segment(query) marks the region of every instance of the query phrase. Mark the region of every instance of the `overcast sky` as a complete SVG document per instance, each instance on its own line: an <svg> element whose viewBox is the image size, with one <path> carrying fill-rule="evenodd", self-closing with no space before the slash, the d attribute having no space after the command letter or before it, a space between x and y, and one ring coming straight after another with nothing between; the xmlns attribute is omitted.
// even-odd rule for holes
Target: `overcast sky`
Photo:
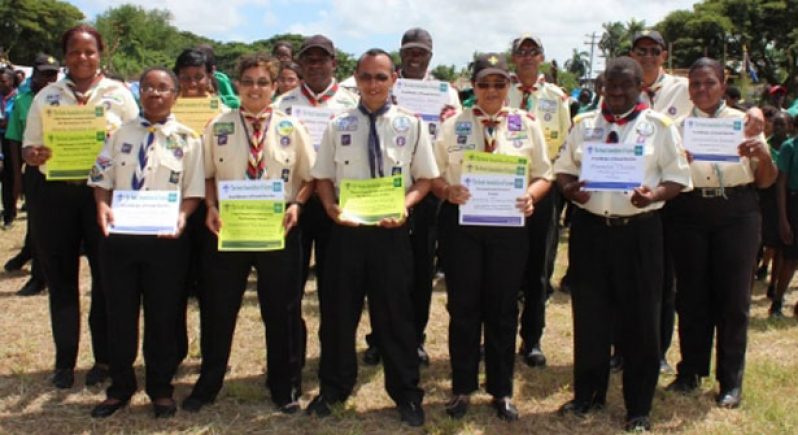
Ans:
<svg viewBox="0 0 798 435"><path fill-rule="evenodd" d="M541 37L547 59L555 59L561 64L570 57L573 47L589 51L587 35L594 32L600 37L602 23L610 21L627 21L634 17L652 26L674 9L691 9L696 0L377 0L368 1L348 0L325 1L317 0L138 0L134 2L146 8L166 8L173 14L175 27L217 40L249 42L281 33L324 34L331 38L339 49L357 56L372 46L394 51L398 48L402 33L410 27L424 27L433 35L434 49L433 65L444 64L466 65L474 51L504 51L514 37L527 31ZM91 19L108 8L126 2L107 0L70 0ZM594 69L600 69L601 61L596 54Z"/></svg>

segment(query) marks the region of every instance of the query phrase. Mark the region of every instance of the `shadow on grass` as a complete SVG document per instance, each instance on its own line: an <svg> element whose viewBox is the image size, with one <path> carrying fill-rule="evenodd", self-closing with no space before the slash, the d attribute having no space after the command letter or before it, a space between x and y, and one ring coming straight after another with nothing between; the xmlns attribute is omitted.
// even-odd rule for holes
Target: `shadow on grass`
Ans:
<svg viewBox="0 0 798 435"><path fill-rule="evenodd" d="M781 330L798 327L798 321L790 314L785 314L785 317L772 319L766 316L764 317L756 317L752 316L749 321L749 329L758 332L764 332L770 330Z"/></svg>

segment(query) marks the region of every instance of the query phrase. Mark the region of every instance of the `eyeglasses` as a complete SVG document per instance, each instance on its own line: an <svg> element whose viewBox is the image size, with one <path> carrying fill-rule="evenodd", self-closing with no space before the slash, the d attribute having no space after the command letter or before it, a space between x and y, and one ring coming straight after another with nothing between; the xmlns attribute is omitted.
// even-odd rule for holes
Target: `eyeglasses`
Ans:
<svg viewBox="0 0 798 435"><path fill-rule="evenodd" d="M271 81L265 79L256 81L245 79L246 80L241 80L239 81L239 85L243 87L253 87L257 85L259 87L266 88L264 87L269 87L273 84L272 83Z"/></svg>
<svg viewBox="0 0 798 435"><path fill-rule="evenodd" d="M366 82L370 81L375 80L379 82L387 82L390 78L391 77L385 74L377 74L373 75L368 73L362 73L357 76L358 80Z"/></svg>
<svg viewBox="0 0 798 435"><path fill-rule="evenodd" d="M175 89L164 86L155 87L146 85L140 87L140 92L143 94L153 94L164 95L175 91Z"/></svg>
<svg viewBox="0 0 798 435"><path fill-rule="evenodd" d="M637 55L642 57L650 55L654 57L658 56L662 53L662 49L658 47L644 48L646 47L638 47L633 49L633 52Z"/></svg>
<svg viewBox="0 0 798 435"><path fill-rule="evenodd" d="M522 57L528 56L532 56L533 57L539 55L541 52L541 50L536 48L532 48L528 49L518 49L513 52L514 55Z"/></svg>
<svg viewBox="0 0 798 435"><path fill-rule="evenodd" d="M501 81L503 82L477 82L476 84L477 88L484 90L486 90L492 88L496 90L501 90L505 89L508 85L508 84L509 83Z"/></svg>

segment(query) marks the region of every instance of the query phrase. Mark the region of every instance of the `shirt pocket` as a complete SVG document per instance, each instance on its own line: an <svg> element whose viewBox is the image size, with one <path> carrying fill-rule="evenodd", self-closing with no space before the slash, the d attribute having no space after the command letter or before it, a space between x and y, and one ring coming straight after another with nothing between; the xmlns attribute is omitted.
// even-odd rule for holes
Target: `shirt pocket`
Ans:
<svg viewBox="0 0 798 435"><path fill-rule="evenodd" d="M157 182L155 185L160 190L181 190L181 184L183 176L184 168L182 160L174 156L174 154L168 151L162 150L159 154L159 164L155 171L155 175Z"/></svg>
<svg viewBox="0 0 798 435"><path fill-rule="evenodd" d="M336 169L336 179L339 181L345 179L355 179L366 178L370 175L363 172L363 161L365 157L363 154L366 151L352 146L338 146L335 151L334 158Z"/></svg>
<svg viewBox="0 0 798 435"><path fill-rule="evenodd" d="M392 175L399 175L396 173L401 171L402 175L407 175L413 158L412 147L410 144L406 143L402 145L391 144L386 148L385 153L387 158L384 160L385 166L390 169L391 173L386 173L385 176Z"/></svg>

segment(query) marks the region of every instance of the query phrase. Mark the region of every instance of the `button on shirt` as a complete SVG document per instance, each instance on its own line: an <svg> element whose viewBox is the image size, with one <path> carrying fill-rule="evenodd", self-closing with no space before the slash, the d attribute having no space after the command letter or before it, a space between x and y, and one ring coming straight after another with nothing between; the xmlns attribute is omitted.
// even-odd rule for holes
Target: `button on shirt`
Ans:
<svg viewBox="0 0 798 435"><path fill-rule="evenodd" d="M538 124L523 111L518 109L502 108L507 114L501 117L495 133L496 142L494 153L525 157L529 160L528 181L538 178L552 180L552 167L546 151L545 140ZM451 185L460 184L463 158L466 151L485 152L485 137L481 121L474 113L474 108L467 108L461 113L446 120L442 127L442 133L435 145L435 156L443 178Z"/></svg>
<svg viewBox="0 0 798 435"><path fill-rule="evenodd" d="M191 129L177 122L171 117L163 124L153 124L154 132L154 142L146 148L147 162L142 171L144 181L141 190L180 191L182 198L204 197L204 170L203 172L201 141ZM138 118L124 124L107 140L90 173L88 185L109 190L133 190L132 180L136 170L140 165L139 151L147 142L149 130L144 124L148 122L143 118Z"/></svg>
<svg viewBox="0 0 798 435"><path fill-rule="evenodd" d="M690 170L685 154L680 146L681 141L677 128L666 116L645 108L634 120L623 125L607 122L599 112L591 112L577 116L574 120L574 126L569 134L562 152L554 165L554 174L567 174L580 177L584 145L588 143L605 142L610 132L616 132L620 144L643 144L644 164L643 185L653 188L664 182L672 182L685 186L685 191L691 188ZM631 204L632 191L617 192L591 191L589 200L584 204L574 204L598 216L630 216L661 208L665 203L662 201L655 202L644 208L637 208Z"/></svg>
<svg viewBox="0 0 798 435"><path fill-rule="evenodd" d="M552 160L556 157L567 135L571 125L571 119L567 96L558 86L546 82L542 75L531 91L526 107L522 107L524 93L520 83L514 85L510 88L507 99L507 106L527 111L534 115L542 130L547 146L547 154Z"/></svg>
<svg viewBox="0 0 798 435"><path fill-rule="evenodd" d="M385 176L400 174L403 176L405 189L409 189L415 179L432 179L438 177L439 173L428 134L422 121L409 111L392 105L387 112L377 118L376 127L383 159L383 172ZM343 179L367 179L372 178L369 160L368 144L369 138L369 117L356 108L342 113L332 119L324 133L316 161L311 173L315 179L330 179L337 187Z"/></svg>
<svg viewBox="0 0 798 435"><path fill-rule="evenodd" d="M739 162L733 163L729 162L717 163L702 161L693 161L690 165L694 187L707 187L711 188L720 187L730 187L744 185L754 182L754 175L758 161L746 157L741 157ZM714 118L733 118L743 120L746 114L741 111L724 105L713 115L707 114L696 108L688 112L688 116L677 122L681 132L683 132L684 122L687 117ZM758 138L762 143L767 141L762 133Z"/></svg>
<svg viewBox="0 0 798 435"><path fill-rule="evenodd" d="M647 104L652 110L666 115L673 120L675 120L685 116L689 113L693 106L689 96L688 87L688 79L661 72L660 76L654 82L649 88L644 88L640 95L641 101Z"/></svg>
<svg viewBox="0 0 798 435"><path fill-rule="evenodd" d="M121 82L103 77L89 93L88 106L103 106L106 120L106 131L108 136L124 123L137 117L140 110L131 92ZM45 87L35 96L29 112L23 140L23 147L38 146L44 145L44 141L42 125L42 110L49 106L73 106L79 104L68 84L70 79L63 79ZM39 170L46 175L46 165L40 165Z"/></svg>
<svg viewBox="0 0 798 435"><path fill-rule="evenodd" d="M311 140L304 126L296 119L278 110L273 109L266 134L263 153L266 168L262 179L283 179L285 183L286 201L294 201L303 181L311 181L310 169L315 161L315 155ZM205 178L220 180L246 180L250 145L247 134L253 131L247 120L246 130L242 124L239 109L228 113L220 115L207 127L203 136Z"/></svg>

